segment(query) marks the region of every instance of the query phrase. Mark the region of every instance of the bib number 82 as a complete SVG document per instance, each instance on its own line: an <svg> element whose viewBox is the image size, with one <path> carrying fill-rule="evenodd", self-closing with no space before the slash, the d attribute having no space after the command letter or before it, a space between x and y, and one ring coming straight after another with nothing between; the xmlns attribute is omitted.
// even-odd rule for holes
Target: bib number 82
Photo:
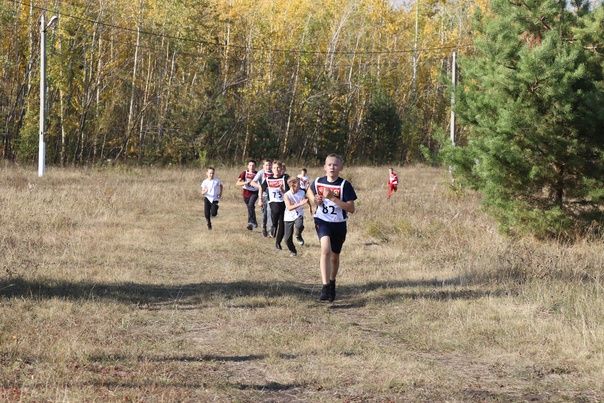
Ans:
<svg viewBox="0 0 604 403"><path fill-rule="evenodd" d="M329 214L336 215L335 208L335 206L327 206L323 205L322 210L323 214Z"/></svg>

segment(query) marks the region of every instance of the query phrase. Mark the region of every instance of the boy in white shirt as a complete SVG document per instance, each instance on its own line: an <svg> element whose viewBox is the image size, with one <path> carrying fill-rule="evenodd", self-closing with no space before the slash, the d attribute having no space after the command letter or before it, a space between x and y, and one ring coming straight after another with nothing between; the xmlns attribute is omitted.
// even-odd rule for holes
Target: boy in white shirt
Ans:
<svg viewBox="0 0 604 403"><path fill-rule="evenodd" d="M307 170L306 168L302 168L297 176L299 179L299 186L301 190L306 191L310 185L309 178L307 175Z"/></svg>
<svg viewBox="0 0 604 403"><path fill-rule="evenodd" d="M223 191L223 185L221 180L215 177L215 170L212 166L207 169L207 178L201 183L201 191L204 198L204 213L207 223L207 227L210 231L212 229L211 218L216 216L218 211L218 203Z"/></svg>
<svg viewBox="0 0 604 403"><path fill-rule="evenodd" d="M304 190L300 189L299 180L298 178L290 178L288 181L288 185L290 186L290 190L285 193L284 200L286 208L284 214L284 237L291 256L297 256L297 251L293 242L293 237L294 229L295 227L296 237L300 244L301 245L305 245L301 235L304 228L303 224L304 210L304 205L308 205L312 216L312 208Z"/></svg>

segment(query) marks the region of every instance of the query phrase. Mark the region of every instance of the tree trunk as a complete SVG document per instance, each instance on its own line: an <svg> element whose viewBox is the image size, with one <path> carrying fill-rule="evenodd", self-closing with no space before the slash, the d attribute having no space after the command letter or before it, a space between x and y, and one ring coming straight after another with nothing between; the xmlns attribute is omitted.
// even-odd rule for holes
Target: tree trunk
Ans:
<svg viewBox="0 0 604 403"><path fill-rule="evenodd" d="M145 114L141 113L140 119L139 134L139 152L138 159L140 163L144 156L144 140L145 136L144 123ZM151 62L152 58L150 52L148 58L148 63L147 74L144 91L143 98L143 105L147 105L152 67L151 66Z"/></svg>

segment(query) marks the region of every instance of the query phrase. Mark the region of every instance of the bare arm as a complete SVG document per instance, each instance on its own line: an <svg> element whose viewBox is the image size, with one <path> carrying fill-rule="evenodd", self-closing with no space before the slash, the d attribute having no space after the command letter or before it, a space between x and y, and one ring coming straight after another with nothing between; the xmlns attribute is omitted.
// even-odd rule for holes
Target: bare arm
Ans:
<svg viewBox="0 0 604 403"><path fill-rule="evenodd" d="M306 191L306 195L309 200L309 205L311 209L311 215L312 213L312 204L313 204L317 207L323 203L323 195L319 194L315 195L312 191L310 186Z"/></svg>
<svg viewBox="0 0 604 403"><path fill-rule="evenodd" d="M289 211L293 210L297 207L290 199L287 193L284 196L284 202L287 210Z"/></svg>
<svg viewBox="0 0 604 403"><path fill-rule="evenodd" d="M308 198L305 198L298 203L294 203L292 202L287 194L285 194L284 200L287 210L292 211L290 210L295 210L295 209L308 203Z"/></svg>

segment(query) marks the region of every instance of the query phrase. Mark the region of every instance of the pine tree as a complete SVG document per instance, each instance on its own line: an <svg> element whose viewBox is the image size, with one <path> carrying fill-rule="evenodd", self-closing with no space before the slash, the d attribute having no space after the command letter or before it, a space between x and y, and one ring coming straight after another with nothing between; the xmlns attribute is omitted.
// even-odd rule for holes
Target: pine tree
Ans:
<svg viewBox="0 0 604 403"><path fill-rule="evenodd" d="M447 157L462 181L481 192L485 206L498 220L504 230L515 233L530 232L540 236L568 235L585 224L602 224L604 177L604 88L602 61L603 44L602 6L592 12L580 1L574 1L574 10L562 0L528 0L524 1L494 0L491 16L477 18L476 29L475 54L461 63L462 83L458 91L457 112L468 135L465 146L448 149Z"/></svg>

